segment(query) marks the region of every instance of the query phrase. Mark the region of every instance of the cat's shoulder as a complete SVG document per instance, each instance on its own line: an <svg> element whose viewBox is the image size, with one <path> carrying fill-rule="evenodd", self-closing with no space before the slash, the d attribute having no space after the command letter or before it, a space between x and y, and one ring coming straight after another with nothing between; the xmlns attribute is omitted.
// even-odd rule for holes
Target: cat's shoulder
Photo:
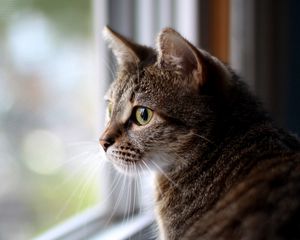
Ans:
<svg viewBox="0 0 300 240"><path fill-rule="evenodd" d="M201 239L296 239L300 239L300 222L296 220L300 218L300 153L289 153L268 159L254 168L245 179L241 181L235 186L209 211L191 226L187 231L183 239L187 240L202 237Z"/></svg>

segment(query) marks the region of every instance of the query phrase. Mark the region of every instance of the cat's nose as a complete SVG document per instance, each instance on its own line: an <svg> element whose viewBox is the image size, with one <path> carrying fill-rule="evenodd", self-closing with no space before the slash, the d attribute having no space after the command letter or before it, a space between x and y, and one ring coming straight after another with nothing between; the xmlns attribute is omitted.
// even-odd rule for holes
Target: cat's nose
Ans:
<svg viewBox="0 0 300 240"><path fill-rule="evenodd" d="M105 152L106 152L109 147L114 144L115 140L113 138L109 137L105 138L100 138L99 141L101 145Z"/></svg>

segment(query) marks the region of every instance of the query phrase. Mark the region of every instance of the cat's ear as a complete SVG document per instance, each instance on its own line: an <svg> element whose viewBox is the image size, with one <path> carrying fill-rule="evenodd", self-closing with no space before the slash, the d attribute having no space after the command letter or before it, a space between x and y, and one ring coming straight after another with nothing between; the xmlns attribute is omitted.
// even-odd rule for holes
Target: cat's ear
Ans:
<svg viewBox="0 0 300 240"><path fill-rule="evenodd" d="M158 65L163 67L167 67L169 66L186 75L192 75L195 81L193 82L197 88L201 88L204 85L208 78L207 74L212 74L219 79L218 85L226 85L227 80L230 74L226 66L222 62L205 51L197 48L188 41L177 32L171 28L165 28L158 36L157 42L158 58ZM221 80L226 80L224 81L220 81Z"/></svg>
<svg viewBox="0 0 300 240"><path fill-rule="evenodd" d="M185 75L192 74L197 80L199 85L202 86L204 82L203 56L201 56L201 52L177 32L171 28L166 28L159 34L157 39L158 57L158 61L159 65L164 66L170 66L174 67L180 71L182 71Z"/></svg>
<svg viewBox="0 0 300 240"><path fill-rule="evenodd" d="M112 50L116 58L119 65L133 64L137 64L148 56L151 49L137 44L131 41L125 37L114 31L107 26L103 29L103 34L106 41L108 41L109 45L109 46Z"/></svg>

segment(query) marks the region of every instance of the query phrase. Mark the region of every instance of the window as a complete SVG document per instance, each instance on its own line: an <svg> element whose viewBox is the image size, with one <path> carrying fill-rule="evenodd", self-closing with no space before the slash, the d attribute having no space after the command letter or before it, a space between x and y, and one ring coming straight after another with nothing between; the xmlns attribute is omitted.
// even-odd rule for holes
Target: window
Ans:
<svg viewBox="0 0 300 240"><path fill-rule="evenodd" d="M299 17L296 10L300 8L293 0L279 3L269 0L262 2L257 0L245 3L237 0L143 0L53 0L13 1L5 0L1 2L0 17L0 72L0 180L4 184L0 191L0 239L27 239L35 237L40 240L55 239L140 239L153 239L154 235L149 234L155 226L153 213L143 211L145 205L149 206L151 202L145 198L145 187L152 189L147 177L142 179L143 189L136 180L119 175L110 165L103 162L97 139L103 130L105 105L103 96L115 73L115 62L102 37L102 29L107 24L120 33L140 43L154 46L157 33L164 27L169 26L175 28L194 44L206 49L232 66L251 86L253 90L259 94L278 121L294 130L299 130L299 111L295 104L299 98L297 91L299 70L297 66L299 51L298 45L299 31L291 31ZM274 22L280 27L274 32Z"/></svg>
<svg viewBox="0 0 300 240"><path fill-rule="evenodd" d="M1 35L0 46L0 177L2 185L0 192L0 239L29 239L42 233L46 230L89 207L99 203L103 197L100 192L102 185L97 169L100 164L96 158L97 148L99 110L97 104L98 97L95 61L95 56L92 22L92 6L89 1L79 0L72 1L72 5L67 1L49 1L45 0L27 1L13 1L5 0L1 2L0 19L0 29Z"/></svg>

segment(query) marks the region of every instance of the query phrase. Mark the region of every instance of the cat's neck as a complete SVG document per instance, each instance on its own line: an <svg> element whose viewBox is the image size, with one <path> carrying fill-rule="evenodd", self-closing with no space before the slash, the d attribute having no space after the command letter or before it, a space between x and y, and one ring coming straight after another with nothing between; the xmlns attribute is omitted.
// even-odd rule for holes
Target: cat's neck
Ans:
<svg viewBox="0 0 300 240"><path fill-rule="evenodd" d="M180 239L181 234L197 219L213 208L218 201L234 186L248 175L254 167L256 167L259 161L263 161L277 154L285 154L290 151L293 144L293 139L282 141L279 137L279 131L267 125L261 125L261 129L252 129L244 136L223 144L213 150L203 153L200 158L192 162L192 164L163 174L157 174L156 179L156 194L157 211L160 216L162 228L168 239ZM299 148L299 143L295 143L295 147ZM176 232L177 235L171 235ZM181 217L183 213L185 217Z"/></svg>
<svg viewBox="0 0 300 240"><path fill-rule="evenodd" d="M173 232L180 233L186 229L195 219L204 214L212 208L221 197L225 194L237 183L247 176L252 169L257 165L259 161L263 161L277 154L284 154L300 148L298 141L289 135L274 127L273 124L260 108L259 104L250 98L244 98L237 95L235 100L220 107L221 111L218 112L216 127L204 137L210 138L210 142L204 139L200 140L191 147L191 153L186 153L186 161L188 164L175 167L168 172L158 174L156 179L157 187L157 210L162 219L161 224L164 224L163 229L170 234ZM167 239L180 239L180 236L171 236L169 234ZM175 231L168 231L169 227L177 230ZM182 211L187 217L181 218ZM200 196L195 199L195 195ZM196 210L193 206L197 206Z"/></svg>

